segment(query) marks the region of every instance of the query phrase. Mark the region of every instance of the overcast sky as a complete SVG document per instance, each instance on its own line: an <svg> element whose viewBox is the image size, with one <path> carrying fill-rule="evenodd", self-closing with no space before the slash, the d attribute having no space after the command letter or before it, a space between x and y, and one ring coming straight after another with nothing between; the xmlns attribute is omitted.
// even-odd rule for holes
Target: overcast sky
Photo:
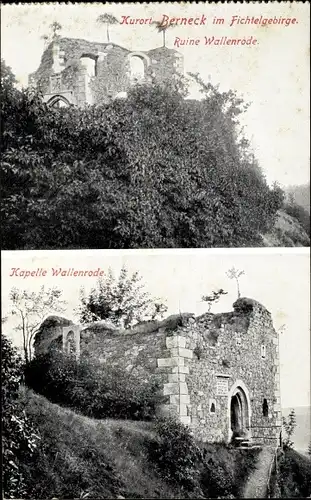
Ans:
<svg viewBox="0 0 311 500"><path fill-rule="evenodd" d="M167 45L172 48L176 38L200 38L199 46L188 46L177 49L184 54L185 71L199 72L206 81L210 78L213 84L219 83L222 90L235 89L252 104L243 119L247 135L251 139L255 153L270 183L276 180L285 185L309 182L309 19L310 7L308 3L290 2L210 4L204 3L192 4L110 4L103 6L96 4L2 5L1 51L6 63L11 66L20 83L26 86L28 75L38 68L44 46L41 36L49 33L49 25L56 20L63 26L62 36L77 37L93 41L106 41L105 28L97 26L96 19L100 13L110 12L121 20L123 16L160 20L164 14L177 17L193 17L205 15L207 19L206 26L179 26L167 32ZM162 37L152 26L144 25L127 26L119 25L111 27L111 41L133 50L148 50L162 44ZM247 25L229 26L232 15L296 18L298 22L289 26L271 25L264 27L257 25ZM204 36L253 37L259 39L256 46L204 46ZM225 19L224 25L213 25L214 16ZM197 89L192 88L192 97L198 96Z"/></svg>
<svg viewBox="0 0 311 500"><path fill-rule="evenodd" d="M8 315L9 319L3 330L13 338L16 344L20 344L21 339L13 330L12 319L9 314L9 292L12 287L37 291L42 284L48 287L55 286L63 290L63 295L68 303L65 316L77 322L74 311L79 302L79 290L82 285L88 290L96 284L96 278L84 277L51 277L52 268L58 268L84 270L94 270L99 267L106 272L110 266L117 276L123 264L132 272L138 270L143 277L147 289L153 296L166 299L168 307L168 314L183 312L192 312L197 315L207 311L206 303L201 301L201 296L221 287L228 292L212 310L212 312L224 312L232 310L232 305L237 297L236 284L227 278L226 271L233 266L246 272L240 279L241 295L259 300L271 313L276 331L285 325L285 329L280 335L280 353L282 402L284 407L308 405L310 400L310 326L309 253L307 249L267 249L195 250L105 251L46 251L2 252L2 300L3 316ZM47 269L47 278L26 278L11 276L13 267L26 270Z"/></svg>

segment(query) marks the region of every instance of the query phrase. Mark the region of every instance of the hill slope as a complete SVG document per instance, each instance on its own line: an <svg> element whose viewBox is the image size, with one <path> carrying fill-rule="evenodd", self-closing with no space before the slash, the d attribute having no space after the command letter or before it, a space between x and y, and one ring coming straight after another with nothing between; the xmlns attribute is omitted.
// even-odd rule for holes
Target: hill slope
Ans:
<svg viewBox="0 0 311 500"><path fill-rule="evenodd" d="M258 450L239 450L220 443L204 444L202 462L198 464L199 482L195 490L182 489L175 483L169 483L157 471L156 465L148 460L147 455L150 444L154 442L155 434L153 423L111 419L95 420L79 415L68 409L49 402L46 398L36 394L31 390L22 388L21 401L25 406L26 413L38 428L41 439L36 455L30 464L23 464L23 471L33 492L28 498L34 499L113 498L202 498L222 497L239 498L245 482L257 462ZM181 443L181 453L188 453Z"/></svg>
<svg viewBox="0 0 311 500"><path fill-rule="evenodd" d="M33 498L60 498L64 499L81 498L118 498L122 497L141 498L179 498L179 491L168 485L149 467L145 455L145 445L152 439L153 435L149 423L113 420L96 421L80 415L51 403L43 397L26 390L24 396L26 400L26 412L37 425L40 430L44 453L40 450L40 455L36 461L35 466L30 464L28 473L33 479L32 483L36 485Z"/></svg>
<svg viewBox="0 0 311 500"><path fill-rule="evenodd" d="M296 203L303 207L310 215L310 183L302 185L296 185L287 187L285 191L288 197L291 195Z"/></svg>
<svg viewBox="0 0 311 500"><path fill-rule="evenodd" d="M278 247L280 246L289 247L310 246L310 239L308 235L297 219L288 215L284 210L279 210L277 213L277 218L273 228L270 232L262 235L263 239L263 244L267 247Z"/></svg>

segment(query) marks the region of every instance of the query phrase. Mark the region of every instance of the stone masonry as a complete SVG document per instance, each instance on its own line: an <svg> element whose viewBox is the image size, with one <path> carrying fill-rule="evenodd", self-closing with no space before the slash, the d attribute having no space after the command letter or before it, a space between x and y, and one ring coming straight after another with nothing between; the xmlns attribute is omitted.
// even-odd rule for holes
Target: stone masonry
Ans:
<svg viewBox="0 0 311 500"><path fill-rule="evenodd" d="M42 92L44 100L50 106L74 104L81 107L90 104L104 103L119 96L124 97L131 86L137 83L155 82L164 83L178 77L183 74L183 56L177 51L164 46L147 51L131 51L116 44L92 42L83 39L62 38L49 44L43 53L39 68L29 76L29 84Z"/></svg>
<svg viewBox="0 0 311 500"><path fill-rule="evenodd" d="M207 313L195 318L193 314L178 314L161 321L144 322L129 330L121 330L104 321L86 325L73 325L63 318L45 320L35 341L35 351L37 355L50 349L57 342L64 351L76 353L77 358L84 356L101 362L103 367L108 362L137 374L144 380L154 377L158 378L165 401L161 409L164 413L173 413L185 424L189 426L196 437L203 442L220 441L228 442L234 437L241 437L257 443L275 445L278 441L281 429L281 416L279 358L278 336L273 326L271 315L261 304L252 299L240 298L234 303L232 312L217 314Z"/></svg>

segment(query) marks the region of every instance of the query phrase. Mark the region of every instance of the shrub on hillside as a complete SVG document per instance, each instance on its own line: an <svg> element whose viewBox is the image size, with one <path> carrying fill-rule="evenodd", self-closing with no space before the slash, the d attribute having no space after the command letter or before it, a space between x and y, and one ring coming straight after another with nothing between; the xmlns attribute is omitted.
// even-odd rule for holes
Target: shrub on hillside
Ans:
<svg viewBox="0 0 311 500"><path fill-rule="evenodd" d="M2 411L2 445L3 489L5 498L26 498L31 497L31 488L28 481L28 477L25 471L25 465L32 463L40 438L37 430L27 416L19 399L19 390L23 373L22 362L20 357L10 341L3 334L1 337L1 351Z"/></svg>
<svg viewBox="0 0 311 500"><path fill-rule="evenodd" d="M65 355L59 351L38 356L28 364L25 370L25 380L27 385L53 402L72 408L87 416L95 418L116 418L140 420L149 420L155 415L157 407L162 401L159 391L157 380L152 379L147 382L142 381L140 377L107 363L101 364L82 358L78 361L72 356Z"/></svg>
<svg viewBox="0 0 311 500"><path fill-rule="evenodd" d="M246 139L238 140L238 120L245 107L242 100L232 91L222 93L210 84L203 86L204 97L201 101L186 100L171 86L148 85L136 86L128 92L128 99L114 100L109 104L78 109L74 107L54 109L47 107L39 96L28 90L3 92L1 109L3 129L2 154L2 188L3 244L4 249L29 248L131 248L174 247L231 247L261 245L260 233L264 233L271 225L283 199L281 190L275 186L271 189L249 150Z"/></svg>
<svg viewBox="0 0 311 500"><path fill-rule="evenodd" d="M283 209L287 214L294 218L296 218L301 225L309 236L310 236L310 214L303 207L296 203L297 202L292 201L292 202L284 204Z"/></svg>
<svg viewBox="0 0 311 500"><path fill-rule="evenodd" d="M201 467L201 483L203 492L206 498L241 498L245 483L251 471L255 468L259 451L259 449L240 450L222 443L211 443L203 445L203 459Z"/></svg>
<svg viewBox="0 0 311 500"><path fill-rule="evenodd" d="M311 492L311 464L310 459L300 454L293 449L287 448L280 461L279 466L279 483L282 498L310 498Z"/></svg>
<svg viewBox="0 0 311 500"><path fill-rule="evenodd" d="M198 466L201 455L199 447L196 444L190 432L189 428L184 425L173 417L169 416L156 419L155 429L157 434L156 440L152 442L149 448L149 458L156 466L165 480L172 481L189 490L193 490L199 487L199 471Z"/></svg>

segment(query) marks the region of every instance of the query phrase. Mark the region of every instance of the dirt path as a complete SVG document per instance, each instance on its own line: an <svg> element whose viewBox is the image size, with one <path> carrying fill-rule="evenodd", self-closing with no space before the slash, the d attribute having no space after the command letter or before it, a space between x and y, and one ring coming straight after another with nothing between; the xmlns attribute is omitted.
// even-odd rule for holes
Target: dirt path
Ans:
<svg viewBox="0 0 311 500"><path fill-rule="evenodd" d="M265 446L259 454L257 463L256 467L248 479L244 489L243 498L266 498L267 492L267 484L269 476L269 472L272 461L274 457L275 452L275 448L270 446Z"/></svg>

